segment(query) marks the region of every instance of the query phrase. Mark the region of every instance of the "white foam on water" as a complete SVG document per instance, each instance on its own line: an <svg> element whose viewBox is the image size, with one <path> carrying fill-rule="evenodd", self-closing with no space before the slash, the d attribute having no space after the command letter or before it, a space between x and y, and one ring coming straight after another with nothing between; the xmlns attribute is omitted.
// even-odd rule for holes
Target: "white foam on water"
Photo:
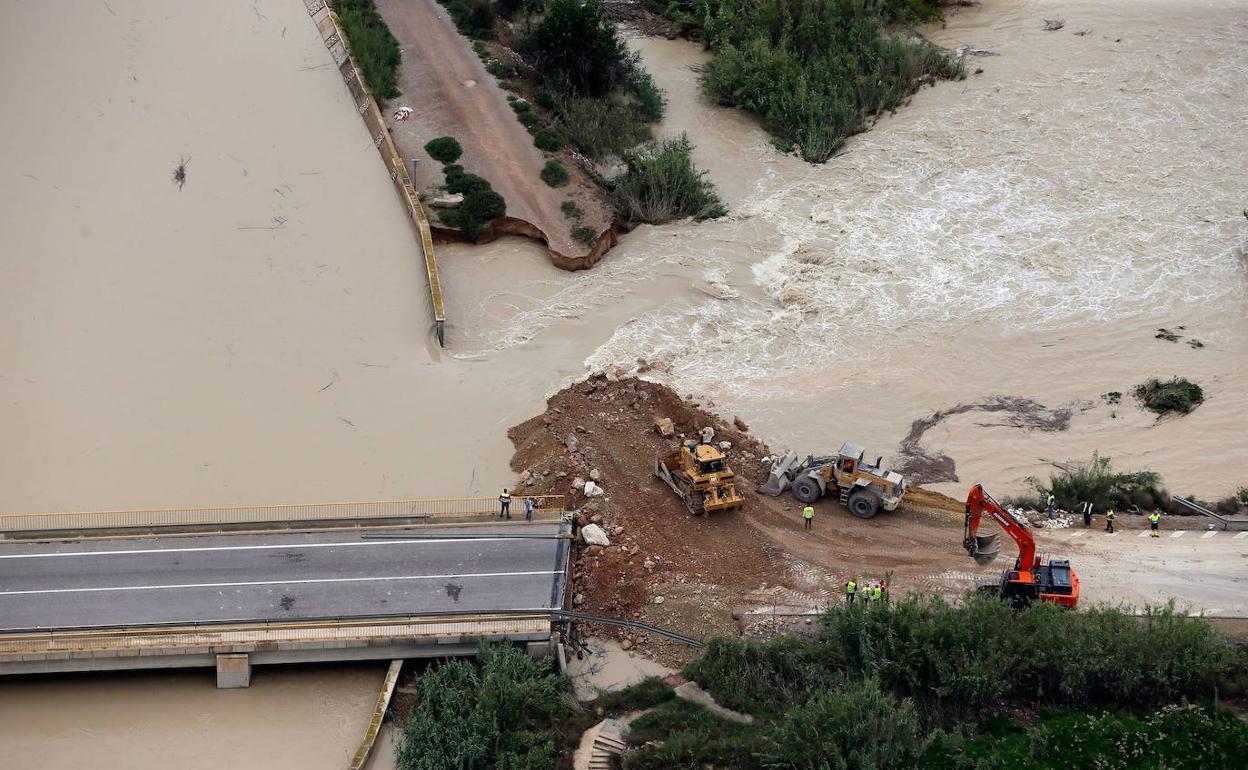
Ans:
<svg viewBox="0 0 1248 770"><path fill-rule="evenodd" d="M1246 191L1248 147L1248 23L1237 21L1161 29L1107 55L1061 58L1023 51L1035 64L1021 76L992 88L944 84L875 129L850 141L847 152L823 167L768 169L757 194L735 208L737 217L767 225L738 251L766 299L700 300L645 315L619 328L586 362L591 369L660 359L682 389L698 390L723 381L738 395L774 388L779 374L828 361L855 330L870 329L877 348L918 341L940 326L992 320L1022 330L1054 330L1078 323L1107 323L1155 312L1244 299L1248 221L1240 214ZM701 224L687 249L723 225ZM1212 66L1192 63L1191 51L1199 49ZM1010 47L1045 45L1021 36Z"/></svg>

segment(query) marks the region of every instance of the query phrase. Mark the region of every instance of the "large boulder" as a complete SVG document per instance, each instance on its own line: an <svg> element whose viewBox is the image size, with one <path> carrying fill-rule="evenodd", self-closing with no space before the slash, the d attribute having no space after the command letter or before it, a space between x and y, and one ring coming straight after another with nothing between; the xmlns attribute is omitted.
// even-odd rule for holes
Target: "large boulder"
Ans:
<svg viewBox="0 0 1248 770"><path fill-rule="evenodd" d="M658 433L665 438L670 438L674 436L675 432L674 422L669 417L660 417L655 419L655 428Z"/></svg>
<svg viewBox="0 0 1248 770"><path fill-rule="evenodd" d="M610 541L605 531L598 524L589 524L581 528L580 535L583 542L590 545L596 545L605 547L610 545Z"/></svg>

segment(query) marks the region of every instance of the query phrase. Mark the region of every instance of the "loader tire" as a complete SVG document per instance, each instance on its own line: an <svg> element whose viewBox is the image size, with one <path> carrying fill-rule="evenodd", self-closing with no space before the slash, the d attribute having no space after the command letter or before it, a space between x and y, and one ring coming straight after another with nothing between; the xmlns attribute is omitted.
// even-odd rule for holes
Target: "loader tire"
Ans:
<svg viewBox="0 0 1248 770"><path fill-rule="evenodd" d="M823 491L817 480L808 475L804 475L791 484L794 497L801 502L807 504L812 504L818 501L822 497Z"/></svg>
<svg viewBox="0 0 1248 770"><path fill-rule="evenodd" d="M870 519L877 514L881 506L881 501L878 495L872 491L865 489L861 489L854 492L849 496L848 503L849 511L855 516L862 519Z"/></svg>

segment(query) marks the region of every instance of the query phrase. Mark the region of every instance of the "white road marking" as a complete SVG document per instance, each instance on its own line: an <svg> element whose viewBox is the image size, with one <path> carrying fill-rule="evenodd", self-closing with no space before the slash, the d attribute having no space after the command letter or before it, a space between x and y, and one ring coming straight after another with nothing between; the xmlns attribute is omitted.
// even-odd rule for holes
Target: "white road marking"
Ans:
<svg viewBox="0 0 1248 770"><path fill-rule="evenodd" d="M0 596L9 596L101 592L209 588L253 587L259 586L343 583L475 578L492 577L510 577L564 574L560 571L537 571L403 576L385 576L350 578L331 578L292 580L254 581L223 583L179 584L132 586L93 587L7 591L0 592Z"/></svg>
<svg viewBox="0 0 1248 770"><path fill-rule="evenodd" d="M1201 539L1208 539L1214 537L1217 533L1217 531L1208 531L1201 535Z"/></svg>
<svg viewBox="0 0 1248 770"><path fill-rule="evenodd" d="M1070 534L1070 539L1072 539L1080 536L1084 534L1084 532L1082 531L1075 531Z"/></svg>
<svg viewBox="0 0 1248 770"><path fill-rule="evenodd" d="M1147 537L1150 533L1150 531L1146 530L1145 531L1141 531L1138 536L1139 537Z"/></svg>
<svg viewBox="0 0 1248 770"><path fill-rule="evenodd" d="M1248 537L1248 531L1244 531L1235 535L1233 539L1240 539L1246 537Z"/></svg>
<svg viewBox="0 0 1248 770"><path fill-rule="evenodd" d="M179 548L54 552L23 554L0 554L0 559L17 559L125 555L169 554L184 553L295 549L339 547L365 547L399 545L423 545L433 543L495 542L509 540L513 538L488 538L478 538L378 540L323 543L268 544L239 546L212 546Z"/></svg>
<svg viewBox="0 0 1248 770"><path fill-rule="evenodd" d="M1180 530L1172 533L1170 536L1172 539L1181 537L1185 534L1185 530Z"/></svg>

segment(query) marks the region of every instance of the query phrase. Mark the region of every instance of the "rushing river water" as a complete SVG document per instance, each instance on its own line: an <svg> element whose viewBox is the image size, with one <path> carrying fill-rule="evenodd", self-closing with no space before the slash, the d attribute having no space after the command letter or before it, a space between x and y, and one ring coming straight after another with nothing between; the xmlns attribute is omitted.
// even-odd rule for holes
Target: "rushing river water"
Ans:
<svg viewBox="0 0 1248 770"><path fill-rule="evenodd" d="M1180 490L1212 496L1248 482L1248 341L1244 334L1248 186L1248 4L1225 2L991 0L928 32L938 43L992 48L998 55L971 59L969 79L926 89L823 167L778 154L750 117L699 102L694 71L705 55L692 43L647 39L632 42L670 98L663 134L687 132L733 214L720 222L637 228L593 270L572 275L552 268L539 248L519 239L439 250L451 321L446 354L430 345L426 289L408 226L379 160L299 0L167 4L156 0L3 1L0 186L0 511L314 501L487 493L511 479L506 428L540 411L543 397L590 368L636 368L640 358L679 389L713 399L772 443L819 451L851 438L890 455L918 418L998 394L1074 410L1067 432L1028 431L974 410L935 424L921 443L957 461L957 495L973 480L1001 493L1020 490L1047 462L1105 452L1123 466L1154 468ZM107 767L340 767L362 728L380 674L367 668L258 675L251 693L216 692L201 674L0 681L10 731L1 740L13 767L72 767L88 756ZM1177 373L1201 383L1209 400L1188 417L1157 421L1129 402L1111 408L1099 395ZM1157 327L1183 327L1177 344L1153 339ZM185 158L188 181L179 191L170 173ZM1066 28L1046 34L1041 19L1059 16Z"/></svg>

